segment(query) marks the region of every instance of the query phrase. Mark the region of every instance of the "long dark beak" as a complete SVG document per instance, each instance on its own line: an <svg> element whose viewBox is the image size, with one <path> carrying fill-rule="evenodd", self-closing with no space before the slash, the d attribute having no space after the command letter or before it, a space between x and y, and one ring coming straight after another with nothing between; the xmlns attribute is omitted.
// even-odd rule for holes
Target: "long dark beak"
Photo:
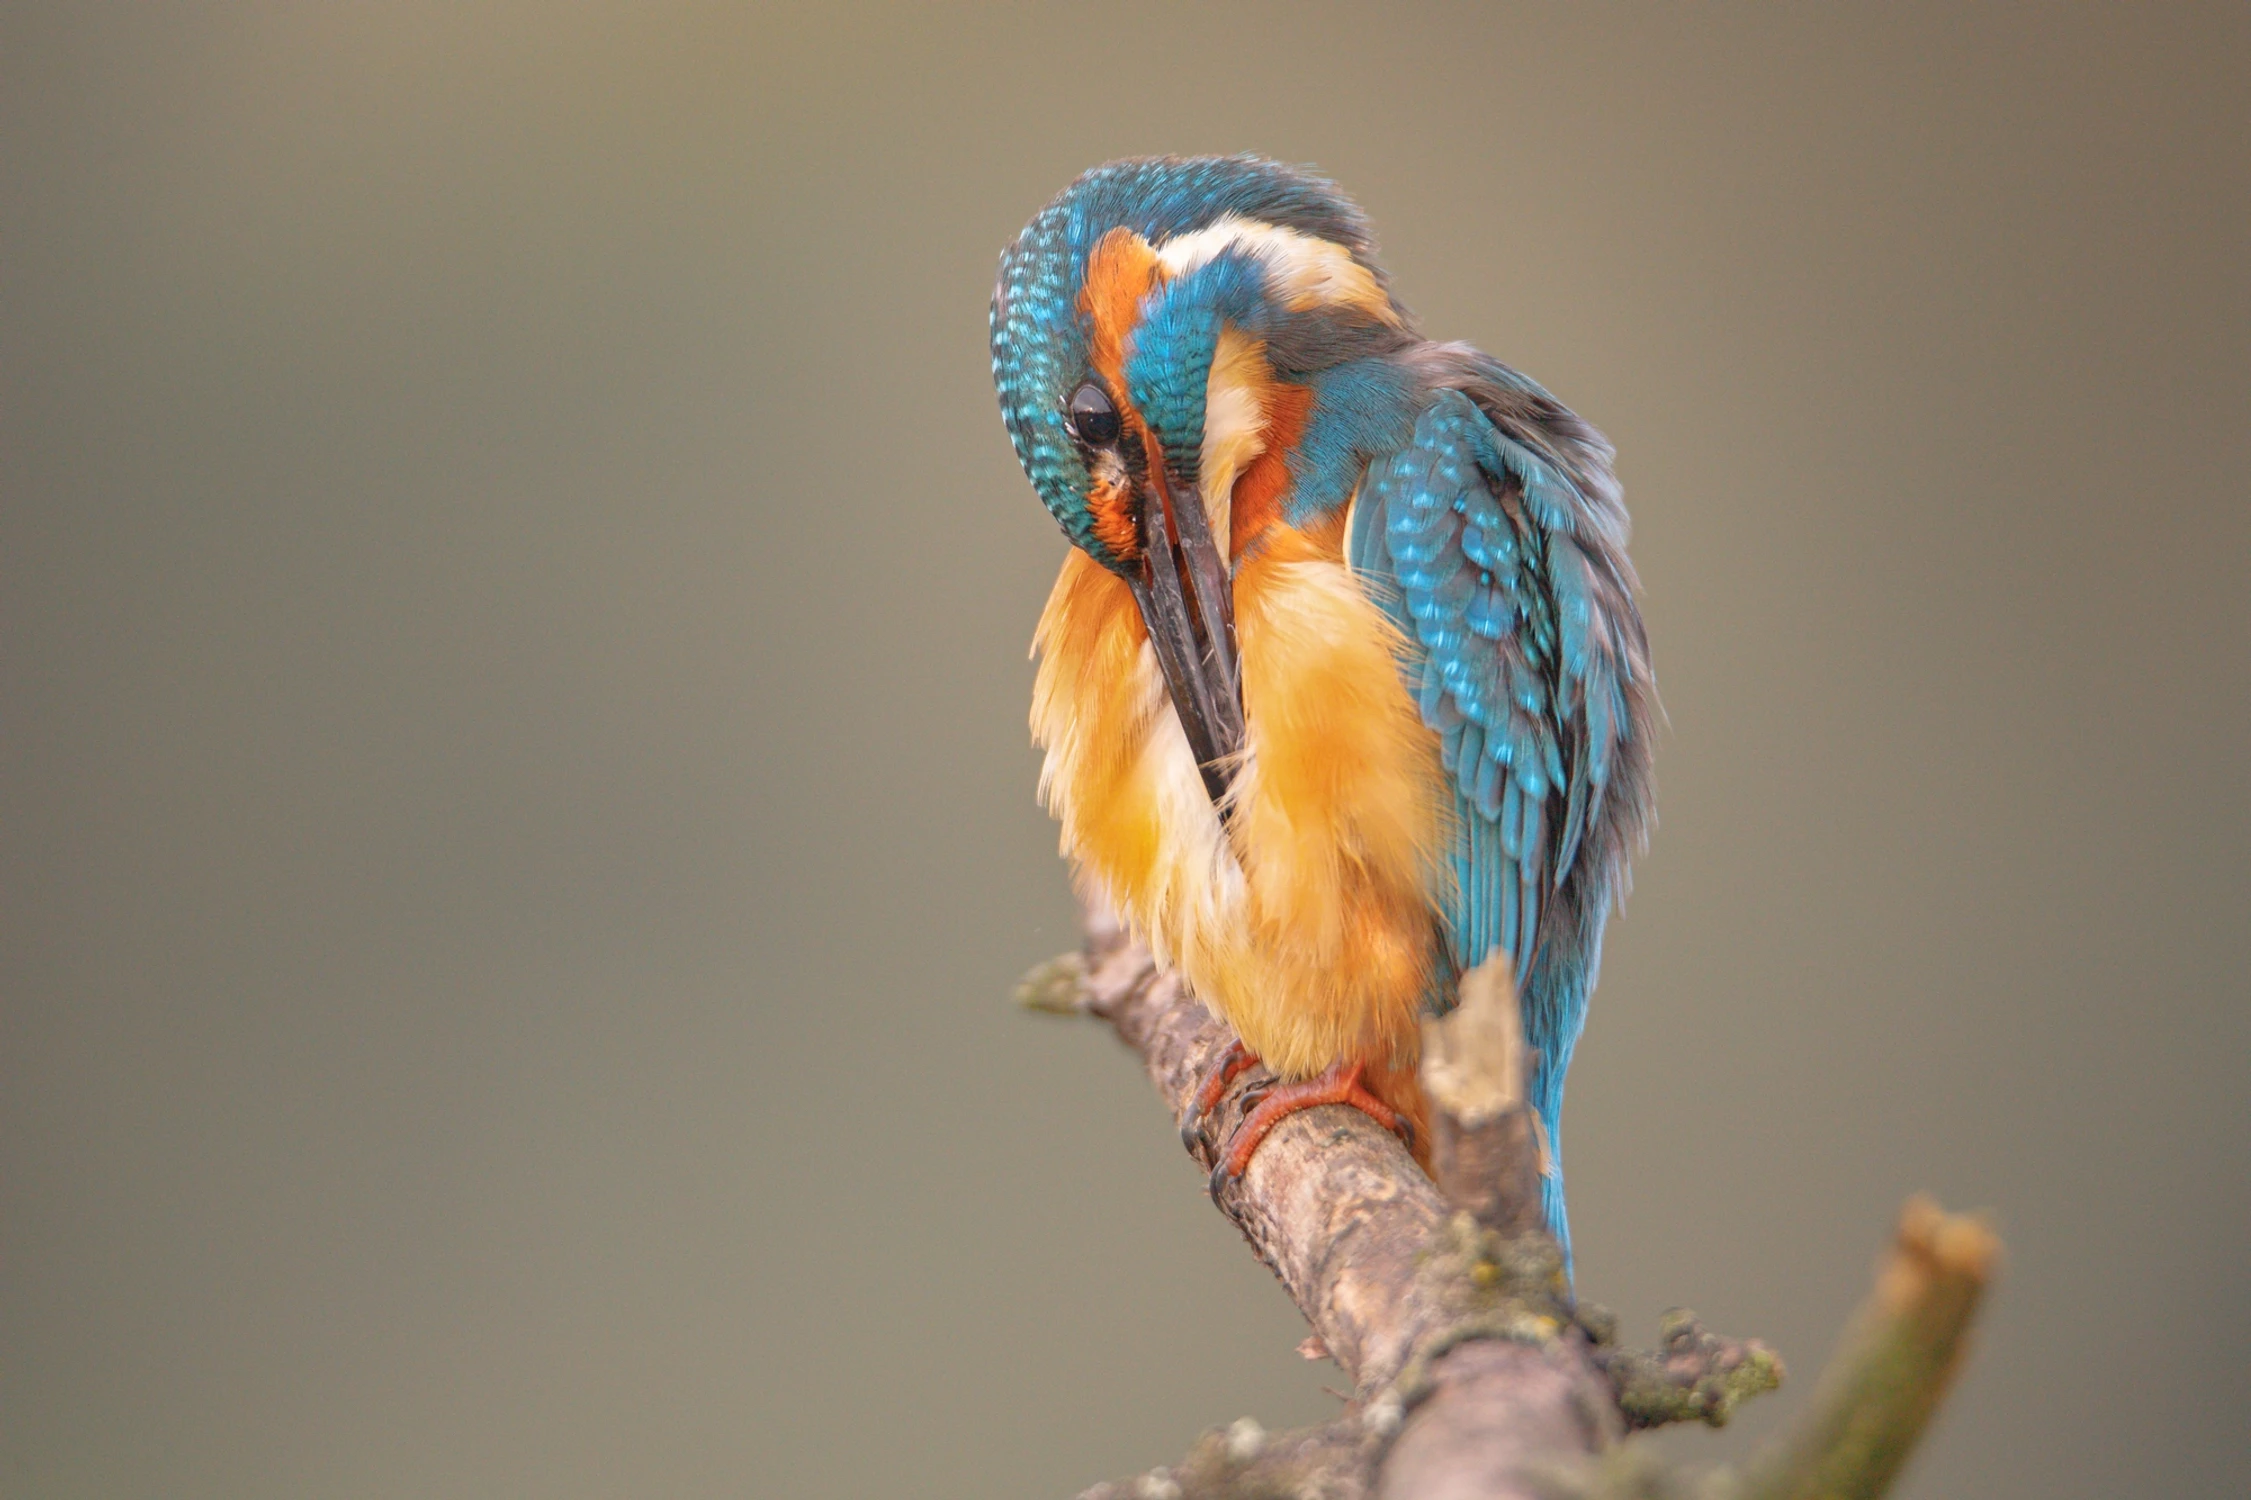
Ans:
<svg viewBox="0 0 2251 1500"><path fill-rule="evenodd" d="M1228 787L1245 737L1230 574L1210 531L1199 498L1173 504L1160 462L1152 462L1142 495L1144 558L1140 575L1129 580L1179 718L1213 804L1226 815Z"/></svg>

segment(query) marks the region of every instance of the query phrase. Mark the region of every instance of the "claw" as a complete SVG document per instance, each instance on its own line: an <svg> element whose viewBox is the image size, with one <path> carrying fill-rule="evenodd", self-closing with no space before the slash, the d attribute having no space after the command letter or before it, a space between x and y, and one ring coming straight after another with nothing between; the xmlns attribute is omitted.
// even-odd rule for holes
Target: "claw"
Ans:
<svg viewBox="0 0 2251 1500"><path fill-rule="evenodd" d="M1215 1109L1230 1083L1244 1072L1260 1064L1260 1059L1246 1048L1239 1039L1230 1043L1228 1048L1203 1081L1179 1128L1183 1147L1192 1151L1202 1138L1202 1127L1207 1116Z"/></svg>
<svg viewBox="0 0 2251 1500"><path fill-rule="evenodd" d="M1207 1181L1207 1190L1214 1205L1218 1206L1223 1192L1236 1178L1236 1174L1230 1172L1224 1154L1214 1167Z"/></svg>

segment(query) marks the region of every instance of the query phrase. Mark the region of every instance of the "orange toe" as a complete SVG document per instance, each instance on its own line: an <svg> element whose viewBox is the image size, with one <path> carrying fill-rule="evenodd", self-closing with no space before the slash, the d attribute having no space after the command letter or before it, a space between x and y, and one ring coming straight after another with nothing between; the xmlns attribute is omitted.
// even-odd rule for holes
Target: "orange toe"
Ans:
<svg viewBox="0 0 2251 1500"><path fill-rule="evenodd" d="M1183 1142L1192 1148L1201 1131L1203 1122L1217 1106L1230 1084L1243 1073L1261 1064L1261 1060L1238 1039L1233 1041L1205 1078L1192 1101L1180 1127Z"/></svg>
<svg viewBox="0 0 2251 1500"><path fill-rule="evenodd" d="M1213 1176L1215 1192L1227 1179L1240 1178L1259 1145L1282 1119L1301 1110L1329 1104L1343 1104L1357 1108L1387 1130L1406 1136L1412 1129L1399 1112L1369 1091L1363 1079L1363 1063L1338 1064L1316 1078L1278 1086L1269 1092L1245 1118L1228 1143Z"/></svg>

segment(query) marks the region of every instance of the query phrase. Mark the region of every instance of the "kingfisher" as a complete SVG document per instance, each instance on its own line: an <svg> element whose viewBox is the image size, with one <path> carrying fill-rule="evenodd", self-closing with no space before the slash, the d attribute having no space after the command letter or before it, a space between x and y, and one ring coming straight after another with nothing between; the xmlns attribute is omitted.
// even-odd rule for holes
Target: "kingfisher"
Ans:
<svg viewBox="0 0 2251 1500"><path fill-rule="evenodd" d="M1466 344L1425 339L1376 259L1368 220L1338 187L1313 172L1242 155L1129 159L1088 170L1036 215L1002 256L989 321L993 373L1006 430L1031 484L1072 545L1036 628L1032 736L1044 755L1040 786L1082 888L1103 900L1234 1030L1238 1045L1204 1083L1187 1129L1241 1070L1261 1060L1277 1080L1216 1154L1215 1193L1292 1110L1347 1103L1402 1134L1427 1168L1428 1108L1417 1080L1422 1016L1451 1008L1462 973L1495 957L1509 962L1531 1051L1530 1097L1544 1130L1542 1208L1569 1261L1559 1128L1565 1078L1597 977L1605 922L1653 816L1650 754L1657 704L1611 444L1536 382Z"/></svg>

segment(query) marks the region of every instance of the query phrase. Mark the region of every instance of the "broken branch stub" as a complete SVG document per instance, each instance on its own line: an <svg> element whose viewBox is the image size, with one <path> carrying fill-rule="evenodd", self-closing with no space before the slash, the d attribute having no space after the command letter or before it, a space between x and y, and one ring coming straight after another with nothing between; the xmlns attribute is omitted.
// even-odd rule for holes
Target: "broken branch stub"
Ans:
<svg viewBox="0 0 2251 1500"><path fill-rule="evenodd" d="M1462 977L1459 1005L1448 1015L1423 1021L1424 1051L1420 1077L1432 1107L1434 1178L1448 1202L1505 1236L1546 1232L1540 1192L1541 1138L1536 1115L1527 1101L1526 1079L1531 1059L1523 1045L1517 993L1508 959L1497 954Z"/></svg>

